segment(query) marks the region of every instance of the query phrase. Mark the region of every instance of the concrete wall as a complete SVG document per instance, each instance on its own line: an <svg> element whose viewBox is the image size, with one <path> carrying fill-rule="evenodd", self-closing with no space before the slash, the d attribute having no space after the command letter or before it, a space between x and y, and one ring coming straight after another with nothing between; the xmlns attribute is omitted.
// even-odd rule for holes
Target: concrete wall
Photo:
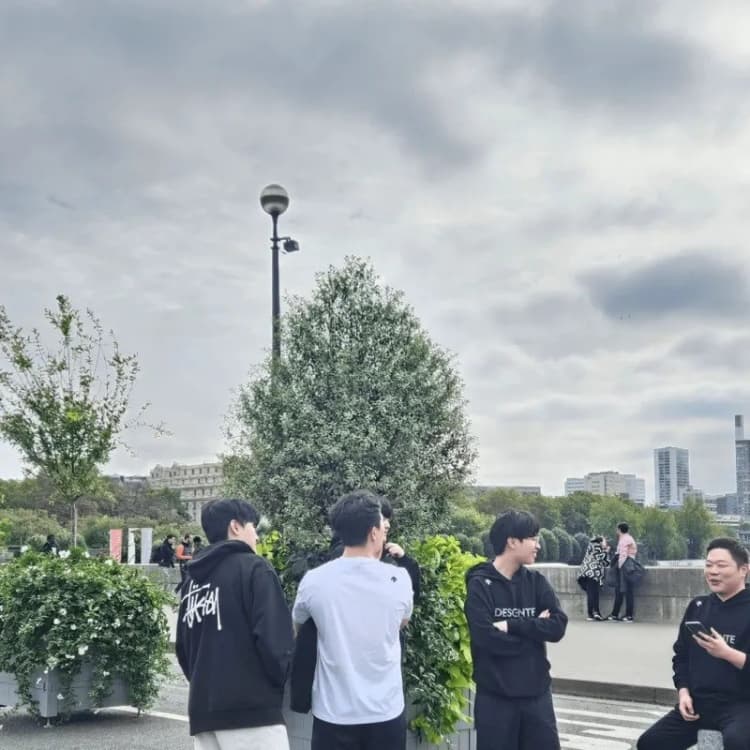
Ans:
<svg viewBox="0 0 750 750"><path fill-rule="evenodd" d="M635 592L635 616L638 621L648 622L679 623L690 600L697 596L708 593L702 568L686 567L649 567L645 578ZM571 619L586 619L586 595L577 583L577 567L558 564L538 564L533 567L544 574L555 590L565 611ZM613 589L605 586L601 588L600 611L605 616L611 612L613 601ZM624 603L619 615L624 615Z"/></svg>

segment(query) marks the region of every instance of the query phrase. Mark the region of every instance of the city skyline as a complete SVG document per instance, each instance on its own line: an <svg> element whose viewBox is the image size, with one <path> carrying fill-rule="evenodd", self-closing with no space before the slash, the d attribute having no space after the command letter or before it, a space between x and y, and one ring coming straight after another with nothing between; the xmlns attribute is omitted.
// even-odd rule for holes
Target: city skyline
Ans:
<svg viewBox="0 0 750 750"><path fill-rule="evenodd" d="M25 328L43 325L42 312L62 292L79 308L91 307L127 353L137 352L142 369L132 403L153 402L147 417L173 433L157 440L146 430L125 436L137 457L119 449L104 472L141 475L154 463L209 461L224 450L223 421L237 388L270 349L270 222L257 201L264 184L280 182L291 196L279 229L299 241L302 251L281 258L282 294L309 295L317 273L353 254L370 257L384 282L402 290L433 340L455 354L479 451L477 484L539 485L546 494L560 494L564 479L611 466L647 479L646 497L653 497L652 448L677 444L691 451L691 483L711 494L736 491L731 416L750 412L746 203L750 188L744 169L750 138L746 38L750 9L745 3L660 0L645 4L583 0L576 14L561 0L476 0L471 3L306 4L296 8L258 1L111 5L87 0L72 4L11 0L0 7L0 38L6 63L2 86L9 112L0 123L0 253L0 300L13 322ZM0 477L20 476L21 464L15 451L0 442Z"/></svg>

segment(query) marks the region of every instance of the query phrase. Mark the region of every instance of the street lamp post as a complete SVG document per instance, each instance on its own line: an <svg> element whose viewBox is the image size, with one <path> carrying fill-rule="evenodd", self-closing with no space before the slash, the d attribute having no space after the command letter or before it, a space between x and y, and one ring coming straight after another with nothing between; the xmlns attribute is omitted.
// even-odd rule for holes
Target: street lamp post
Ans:
<svg viewBox="0 0 750 750"><path fill-rule="evenodd" d="M279 242L283 240L283 248L285 253L295 252L299 250L299 244L290 237L278 237L278 217L288 209L289 199L287 191L281 186L277 184L272 184L265 187L260 193L260 202L263 210L272 217L273 234L271 238L272 260L272 354L275 359L279 359L281 350L280 335L280 319Z"/></svg>

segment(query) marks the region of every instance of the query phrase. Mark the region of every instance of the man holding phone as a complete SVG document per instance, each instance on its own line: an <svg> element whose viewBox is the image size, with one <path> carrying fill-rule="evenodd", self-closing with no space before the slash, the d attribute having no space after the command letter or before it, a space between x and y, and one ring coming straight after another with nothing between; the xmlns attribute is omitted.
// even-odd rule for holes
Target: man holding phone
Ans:
<svg viewBox="0 0 750 750"><path fill-rule="evenodd" d="M747 550L735 539L719 538L708 544L704 575L712 594L692 599L685 612L674 647L674 682L679 698L677 706L644 733L637 742L637 750L686 750L696 744L698 729L717 729L721 731L725 750L750 750L750 597L750 590L746 586L749 559Z"/></svg>

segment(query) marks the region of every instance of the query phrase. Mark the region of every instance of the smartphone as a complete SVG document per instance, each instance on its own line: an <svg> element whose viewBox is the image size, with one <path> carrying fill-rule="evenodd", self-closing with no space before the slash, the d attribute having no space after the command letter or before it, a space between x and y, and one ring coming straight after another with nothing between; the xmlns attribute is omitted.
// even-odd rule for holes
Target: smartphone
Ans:
<svg viewBox="0 0 750 750"><path fill-rule="evenodd" d="M698 621L686 621L685 626L691 635L697 635L701 633L705 635L711 635L709 630L702 622Z"/></svg>

